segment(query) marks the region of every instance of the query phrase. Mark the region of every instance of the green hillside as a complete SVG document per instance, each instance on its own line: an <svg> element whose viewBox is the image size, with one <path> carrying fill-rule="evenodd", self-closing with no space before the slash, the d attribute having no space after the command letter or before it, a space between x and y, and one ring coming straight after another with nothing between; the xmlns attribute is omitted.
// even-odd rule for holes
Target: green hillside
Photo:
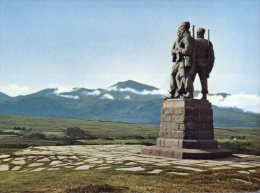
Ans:
<svg viewBox="0 0 260 193"><path fill-rule="evenodd" d="M56 118L73 119L96 120L131 123L138 124L160 124L160 114L164 95L157 93L158 88L129 80L124 82L120 82L107 89L97 89L75 88L73 90L65 92L61 92L56 88L45 89L35 93L27 95L14 97L9 97L0 93L0 114L42 117ZM249 127L260 128L260 114L250 112L246 112L241 109L233 108L218 107L213 105L214 115L214 125L217 127ZM209 95L226 98L230 94L224 93L219 93L217 94L211 94ZM199 91L194 91L194 96L198 95Z"/></svg>
<svg viewBox="0 0 260 193"><path fill-rule="evenodd" d="M0 103L8 100L12 98L12 97L9 96L5 94L0 92Z"/></svg>
<svg viewBox="0 0 260 193"><path fill-rule="evenodd" d="M159 131L159 125L143 125L112 122L94 121L71 119L58 119L37 117L6 115L0 115L0 146L5 147L25 147L31 145L54 145L77 144L138 144L151 145L155 143L155 139L158 137ZM215 137L219 142L220 146L232 149L234 153L248 153L260 155L259 147L260 147L260 128L215 128ZM67 128L79 128L87 134L87 136L71 139L66 135Z"/></svg>

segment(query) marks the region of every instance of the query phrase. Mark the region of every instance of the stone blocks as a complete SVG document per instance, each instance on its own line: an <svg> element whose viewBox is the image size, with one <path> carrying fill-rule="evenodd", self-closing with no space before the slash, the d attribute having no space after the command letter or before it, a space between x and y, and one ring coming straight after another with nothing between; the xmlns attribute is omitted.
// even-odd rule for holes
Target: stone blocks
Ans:
<svg viewBox="0 0 260 193"><path fill-rule="evenodd" d="M161 119L159 137L156 141L156 146L148 147L144 147L141 152L143 154L163 156L177 158L186 159L201 159L207 159L224 157L231 156L231 151L228 150L218 149L218 144L216 140L214 140L213 113L211 106L211 104L207 101L192 99L169 99L163 102L163 107L161 113Z"/></svg>

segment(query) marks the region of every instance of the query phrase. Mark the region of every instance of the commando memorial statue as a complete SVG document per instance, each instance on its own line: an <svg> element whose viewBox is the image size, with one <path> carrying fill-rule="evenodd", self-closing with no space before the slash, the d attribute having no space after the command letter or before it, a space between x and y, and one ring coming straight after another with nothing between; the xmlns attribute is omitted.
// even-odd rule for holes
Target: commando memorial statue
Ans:
<svg viewBox="0 0 260 193"><path fill-rule="evenodd" d="M213 115L211 104L207 99L208 89L207 79L208 79L213 67L215 58L214 53L213 46L209 39L209 29L208 32L208 39L204 39L205 32L205 28L198 28L195 40L194 33L194 25L192 36L189 30L190 28L190 22L182 22L177 31L177 37L172 49L173 65L172 69L169 96L164 97L163 105L161 113L161 119L159 136L156 141L156 145L142 148L141 153L147 155L160 156L183 159L212 159L232 156L232 152L230 150L218 148L218 142L214 138ZM193 99L193 83L197 74L198 74L200 79L202 96L201 100L197 99Z"/></svg>

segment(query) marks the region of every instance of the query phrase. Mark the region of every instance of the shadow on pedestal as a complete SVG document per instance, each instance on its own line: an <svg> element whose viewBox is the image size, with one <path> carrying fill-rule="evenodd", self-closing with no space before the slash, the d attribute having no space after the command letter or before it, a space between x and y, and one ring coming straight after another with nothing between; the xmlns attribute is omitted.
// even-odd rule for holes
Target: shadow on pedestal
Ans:
<svg viewBox="0 0 260 193"><path fill-rule="evenodd" d="M169 99L163 102L163 106L161 114L161 120L159 137L156 141L156 146L142 147L141 154L174 158L185 159L212 159L228 157L232 156L232 152L230 150L218 148L218 144L216 140L214 140L213 113L211 105L208 101L199 100L195 99Z"/></svg>

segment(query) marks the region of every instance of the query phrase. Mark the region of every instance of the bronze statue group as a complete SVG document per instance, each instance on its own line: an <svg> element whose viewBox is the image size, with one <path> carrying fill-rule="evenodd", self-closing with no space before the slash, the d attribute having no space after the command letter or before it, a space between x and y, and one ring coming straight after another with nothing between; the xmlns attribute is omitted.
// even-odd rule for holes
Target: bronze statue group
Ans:
<svg viewBox="0 0 260 193"><path fill-rule="evenodd" d="M193 28L193 37L191 36L190 29L190 22L183 22L179 27L177 33L177 38L174 44L172 49L173 65L171 75L170 92L170 96L164 98L166 99L175 98L193 98L193 93L194 89L193 87L193 83L197 74L199 75L200 80L201 84L202 100L207 100L208 89L207 80L212 69L214 64L214 53L213 46L209 39L209 30L208 33L208 39L204 39L205 32L205 28L198 28L195 40L194 33L194 25Z"/></svg>

